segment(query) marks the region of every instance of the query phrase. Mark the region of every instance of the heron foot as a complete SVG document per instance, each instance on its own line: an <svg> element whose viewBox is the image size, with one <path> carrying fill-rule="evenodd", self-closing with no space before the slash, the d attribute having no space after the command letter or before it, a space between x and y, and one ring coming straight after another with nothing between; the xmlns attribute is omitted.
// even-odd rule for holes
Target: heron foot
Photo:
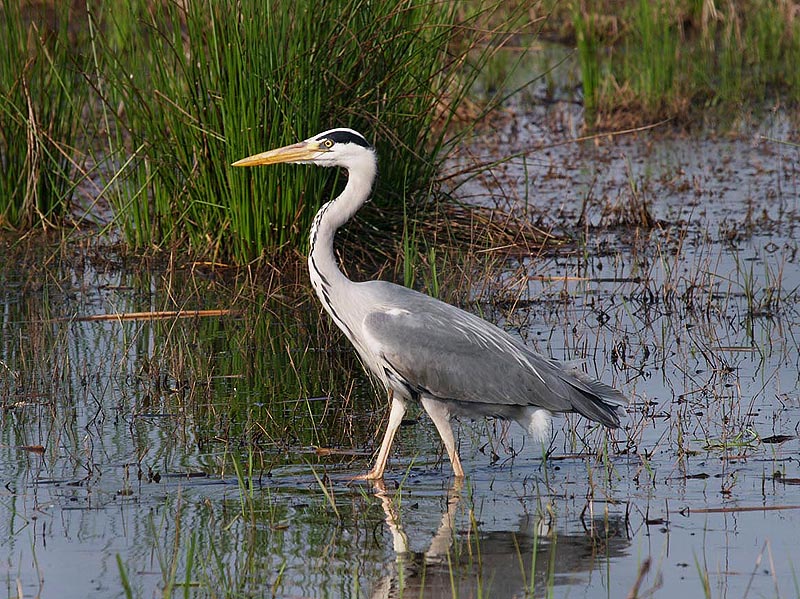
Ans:
<svg viewBox="0 0 800 599"><path fill-rule="evenodd" d="M374 481L378 481L383 480L383 471L378 471L374 469L364 474L354 476L350 479L353 481L361 480Z"/></svg>

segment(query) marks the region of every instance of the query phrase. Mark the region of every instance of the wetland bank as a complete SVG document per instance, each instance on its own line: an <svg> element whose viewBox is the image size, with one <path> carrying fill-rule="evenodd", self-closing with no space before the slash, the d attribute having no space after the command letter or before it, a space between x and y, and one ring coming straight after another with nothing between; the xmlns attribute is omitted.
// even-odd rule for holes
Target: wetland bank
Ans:
<svg viewBox="0 0 800 599"><path fill-rule="evenodd" d="M580 364L633 399L623 429L609 434L577 418L558 419L550 456L543 461L518 428L485 421L459 423L458 442L468 479L456 487L435 430L422 413L411 414L398 435L384 488L348 481L368 468L385 419L385 398L364 375L353 351L316 304L297 256L241 267L226 266L213 252L200 258L180 247L140 257L129 245L87 228L58 230L68 242L26 239L9 243L0 272L0 481L3 577L8 597L491 597L800 596L796 534L800 504L798 360L798 211L800 156L792 111L777 110L720 127L677 131L664 127L573 142L585 134L583 109L567 85L541 79L462 141L437 168L436 179L454 199L487 212L441 212L394 235L378 234L370 214L347 233L340 248L353 277L403 280L498 323L543 353ZM108 215L89 192L88 204L100 221ZM279 174L287 182L305 169L296 166ZM177 318L174 311L219 311ZM518 236L500 237L496 220ZM121 240L128 224L112 221ZM150 313L129 321L113 315ZM381 165L394 159L381 150Z"/></svg>

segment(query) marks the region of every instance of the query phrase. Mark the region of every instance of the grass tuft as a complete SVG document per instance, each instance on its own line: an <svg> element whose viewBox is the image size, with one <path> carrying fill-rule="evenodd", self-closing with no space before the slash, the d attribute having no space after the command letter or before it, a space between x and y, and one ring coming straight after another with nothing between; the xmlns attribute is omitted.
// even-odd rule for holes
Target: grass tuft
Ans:
<svg viewBox="0 0 800 599"><path fill-rule="evenodd" d="M800 57L800 19L791 4L751 0L734 3L688 0L650 2L643 0L616 3L606 2L587 3L575 0L568 9L555 7L555 22L568 22L575 39L583 86L587 125L602 129L624 128L668 118L684 121L717 106L721 118L734 113L731 108L757 109L764 102L796 103L800 98L800 76L793 66Z"/></svg>
<svg viewBox="0 0 800 599"><path fill-rule="evenodd" d="M374 142L382 159L380 187L376 196L388 203L402 202L401 188L416 196L425 190L448 143L448 126L476 73L465 67L468 44L455 43L455 9L449 3L414 3L392 0L367 3L351 0L324 3L279 1L271 4L250 0L239 2L141 3L133 13L141 15L138 25L105 29L97 38L100 70L107 71L106 116L113 106L118 137L110 147L115 164L134 155L112 196L120 227L134 248L168 248L184 243L197 255L248 262L285 245L304 245L316 206L335 184L338 173L293 167L242 170L230 168L230 163L246 155L296 141L333 126L350 126L361 131ZM108 23L110 15L100 14L96 19Z"/></svg>
<svg viewBox="0 0 800 599"><path fill-rule="evenodd" d="M70 26L70 3L53 3L50 19L42 15L25 13L18 2L1 1L0 50L0 227L24 230L34 227L58 224L67 214L70 200L80 178L78 164L80 160L77 150L82 130L81 123L88 100L88 87L84 79L83 59L76 50Z"/></svg>

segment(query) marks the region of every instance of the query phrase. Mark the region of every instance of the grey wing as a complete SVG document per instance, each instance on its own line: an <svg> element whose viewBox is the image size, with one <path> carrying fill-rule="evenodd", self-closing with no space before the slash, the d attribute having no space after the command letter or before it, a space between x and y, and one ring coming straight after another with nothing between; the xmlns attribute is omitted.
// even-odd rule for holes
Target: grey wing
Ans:
<svg viewBox="0 0 800 599"><path fill-rule="evenodd" d="M440 399L483 404L482 413L492 412L487 406L537 406L553 412L576 411L591 419L612 427L620 426L615 407L627 404L627 399L618 391L581 373L566 369L557 363L533 352L499 328L475 316L444 303L422 296L419 301L425 303L423 310L403 309L374 310L366 315L363 322L365 336L372 352L383 360L393 376L400 379L412 394L425 394Z"/></svg>

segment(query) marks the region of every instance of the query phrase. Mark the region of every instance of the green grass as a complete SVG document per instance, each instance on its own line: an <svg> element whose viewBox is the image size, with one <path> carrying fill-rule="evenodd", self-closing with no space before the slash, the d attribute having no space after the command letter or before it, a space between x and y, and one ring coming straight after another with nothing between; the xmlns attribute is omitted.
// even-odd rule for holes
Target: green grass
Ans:
<svg viewBox="0 0 800 599"><path fill-rule="evenodd" d="M649 2L642 0L614 3L602 1L578 2L569 3L569 9L555 7L555 22L571 21L582 78L587 123L607 128L645 123L664 118L685 120L713 107L719 107L718 117L758 109L763 102L797 102L800 98L800 76L794 65L800 56L800 19L786 6L763 0L750 0L738 3L702 2L691 0Z"/></svg>
<svg viewBox="0 0 800 599"><path fill-rule="evenodd" d="M730 11L722 14L722 18L711 25L707 35L717 39L720 48L719 59L716 63L712 60L709 65L712 75L707 78L711 96L718 102L735 105L767 100L777 92L793 103L800 99L800 81L793 60L800 56L800 19L791 16L786 8L772 2L756 0L749 3L749 14L738 15Z"/></svg>
<svg viewBox="0 0 800 599"><path fill-rule="evenodd" d="M44 19L26 19L18 3L1 0L0 7L3 23L0 27L0 145L0 227L24 230L42 225L59 224L68 211L69 203L80 179L80 153L77 149L81 142L83 112L87 106L89 88L83 76L83 58L75 51L68 26L68 3L54 3L53 24Z"/></svg>
<svg viewBox="0 0 800 599"><path fill-rule="evenodd" d="M110 222L106 231L120 232L130 248L139 253L180 248L197 257L247 263L287 246L303 248L315 208L336 188L338 173L293 167L240 170L229 167L238 158L307 137L329 127L348 126L361 130L375 144L381 158L381 175L377 195L384 208L426 198L440 162L456 138L469 128L448 126L489 56L505 38L498 30L480 34L474 25L492 8L476 7L463 16L457 3L344 0L331 2L234 0L190 2L138 0L51 6L0 2L4 21L0 75L0 225L25 230L40 223L57 224L69 215L76 190L85 185L82 209L91 221ZM48 31L30 23L53 20Z"/></svg>
<svg viewBox="0 0 800 599"><path fill-rule="evenodd" d="M662 106L672 106L672 98L676 84L678 49L680 41L678 29L672 25L667 6L645 0L640 0L634 14L633 20L636 30L636 37L626 53L627 60L624 65L627 80L631 82L634 93L649 112L656 113L660 111Z"/></svg>
<svg viewBox="0 0 800 599"><path fill-rule="evenodd" d="M116 165L133 156L110 196L127 240L136 248L187 246L193 254L247 262L288 244L298 246L304 243L315 209L334 185L338 173L294 167L240 170L230 168L230 163L249 154L296 141L336 125L357 128L375 143L381 158L381 181L377 196L384 202L402 202L402 189L418 195L425 191L448 144L446 124L466 93L475 71L454 67L468 49L454 42L455 11L449 3L413 4L396 0L369 2L346 0L329 3L245 0L240 2L165 3L133 11L142 16L138 26L105 30L97 35L98 70L108 73L104 119L115 120L118 135L108 147ZM109 22L102 14L94 20Z"/></svg>
<svg viewBox="0 0 800 599"><path fill-rule="evenodd" d="M788 4L756 0L734 3L716 1L540 2L531 6L473 3L341 0L327 3L243 0L190 2L137 0L75 5L0 2L3 21L0 45L0 227L20 230L62 224L75 211L74 198L80 192L89 220L108 220L136 252L182 249L196 257L248 263L286 246L303 247L315 207L337 187L337 173L291 166L240 171L229 166L237 158L303 138L333 126L355 126L376 144L382 162L376 198L383 208L426 199L442 159L466 129L447 127L468 94L488 93L490 106L514 69L496 58L513 30L526 28L520 16L548 16L527 26L536 32L561 31L578 52L588 124L609 127L673 118L684 119L717 106L722 114L739 113L727 109L800 99L800 20ZM96 205L112 207L98 219Z"/></svg>
<svg viewBox="0 0 800 599"><path fill-rule="evenodd" d="M600 87L600 73L601 69L599 52L600 42L598 35L595 29L596 25L590 15L586 15L576 3L573 9L573 14L578 56L581 68L581 81L583 88L583 101L587 121L591 122L595 116L598 106Z"/></svg>

